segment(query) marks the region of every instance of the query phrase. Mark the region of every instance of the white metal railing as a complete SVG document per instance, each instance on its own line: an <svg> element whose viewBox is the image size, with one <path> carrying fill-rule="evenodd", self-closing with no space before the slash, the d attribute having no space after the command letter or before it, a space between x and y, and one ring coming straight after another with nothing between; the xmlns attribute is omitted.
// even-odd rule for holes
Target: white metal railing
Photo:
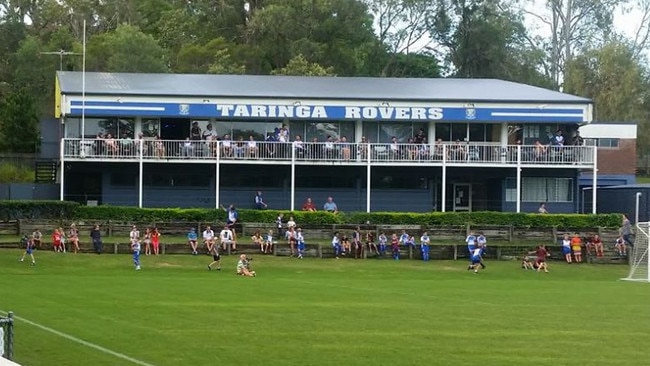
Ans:
<svg viewBox="0 0 650 366"><path fill-rule="evenodd" d="M466 163L479 164L503 164L514 165L518 164L577 165L594 165L594 146L561 146L527 145L523 146L511 145L504 146L492 143L394 144L367 143L301 142L223 141L98 139L79 139L65 138L63 151L63 159L108 159L139 160L141 156L145 161L166 160L213 160L218 158L224 160L297 161L383 163L444 163L453 165Z"/></svg>

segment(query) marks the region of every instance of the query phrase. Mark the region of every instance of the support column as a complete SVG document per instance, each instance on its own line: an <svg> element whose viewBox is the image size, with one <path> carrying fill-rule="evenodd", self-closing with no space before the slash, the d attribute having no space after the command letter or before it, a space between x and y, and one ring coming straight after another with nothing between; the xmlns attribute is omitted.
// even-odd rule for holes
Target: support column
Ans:
<svg viewBox="0 0 650 366"><path fill-rule="evenodd" d="M502 163L504 163L508 161L508 152L507 154L508 146L508 123L506 122L502 122L501 124L500 139L500 155L499 159L500 159Z"/></svg>
<svg viewBox="0 0 650 366"><path fill-rule="evenodd" d="M60 170L59 174L60 194L60 201L64 201L64 183L65 169L64 160L65 144L65 140L63 137L60 141L60 166L59 170Z"/></svg>
<svg viewBox="0 0 650 366"><path fill-rule="evenodd" d="M596 214L597 212L597 187L598 157L597 150L598 152L597 146L593 146L593 166L592 189L592 214Z"/></svg>
<svg viewBox="0 0 650 366"><path fill-rule="evenodd" d="M516 179L516 212L519 213L521 212L521 183L522 179L521 174L522 170L521 165L521 150L522 146L521 145L517 145L517 156Z"/></svg>
<svg viewBox="0 0 650 366"><path fill-rule="evenodd" d="M215 209L219 209L220 207L220 141L216 141L213 143L217 144L216 153L215 179Z"/></svg>
<svg viewBox="0 0 650 366"><path fill-rule="evenodd" d="M433 121L429 121L428 124L427 139L430 149L431 152L433 152L435 142L436 138L436 129L435 124L437 123Z"/></svg>
<svg viewBox="0 0 650 366"><path fill-rule="evenodd" d="M295 168L295 154L296 150L294 146L292 144L291 161L291 173L290 194L290 210L294 212L295 206L295 175L296 177Z"/></svg>
<svg viewBox="0 0 650 366"><path fill-rule="evenodd" d="M447 157L447 145L443 143L442 148L443 146L442 168L442 172L441 201L441 212L446 212L446 197L447 173L446 169Z"/></svg>
<svg viewBox="0 0 650 366"><path fill-rule="evenodd" d="M138 145L139 151L139 167L138 190L138 207L141 208L143 207L143 160L144 140L142 139L138 139L139 147Z"/></svg>
<svg viewBox="0 0 650 366"><path fill-rule="evenodd" d="M371 148L372 150L371 144L367 144L367 151L366 155L367 155L366 177L367 181L366 188L366 212L370 214L371 208Z"/></svg>

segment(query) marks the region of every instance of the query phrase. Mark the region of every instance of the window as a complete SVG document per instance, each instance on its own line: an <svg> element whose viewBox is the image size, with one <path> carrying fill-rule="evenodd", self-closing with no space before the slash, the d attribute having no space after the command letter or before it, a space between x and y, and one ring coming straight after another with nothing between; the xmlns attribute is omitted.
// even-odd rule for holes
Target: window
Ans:
<svg viewBox="0 0 650 366"><path fill-rule="evenodd" d="M135 120L132 118L100 118L86 117L84 120L83 132L86 138L94 138L99 134L105 135L110 134L115 138L134 138ZM82 133L82 126L80 118L68 118L65 122L65 136L69 138L80 138Z"/></svg>
<svg viewBox="0 0 650 366"><path fill-rule="evenodd" d="M619 139L617 138L601 138L599 139L585 139L585 145L588 146L594 146L596 145L600 148L618 148L619 146Z"/></svg>
<svg viewBox="0 0 650 366"><path fill-rule="evenodd" d="M158 119L143 119L142 122L142 128L141 132L143 133L143 137L146 138L154 138L160 135L160 120Z"/></svg>
<svg viewBox="0 0 650 366"><path fill-rule="evenodd" d="M572 178L556 178L534 177L522 177L521 193L522 195L521 202L573 202L573 194L574 186ZM509 177L506 181L506 202L516 202L516 180Z"/></svg>
<svg viewBox="0 0 650 366"><path fill-rule="evenodd" d="M363 123L363 135L372 143L390 143L392 136L396 136L399 142L405 143L417 133L419 129L423 129L426 136L428 129L428 124L425 122L372 122L368 121Z"/></svg>
<svg viewBox="0 0 650 366"><path fill-rule="evenodd" d="M317 138L320 143L327 139L327 136L331 136L336 139L346 135L347 140L353 142L355 139L355 130L354 121L341 121L321 122L297 121L291 123L292 130L291 132L291 136L302 135L304 141L310 141L314 138Z"/></svg>

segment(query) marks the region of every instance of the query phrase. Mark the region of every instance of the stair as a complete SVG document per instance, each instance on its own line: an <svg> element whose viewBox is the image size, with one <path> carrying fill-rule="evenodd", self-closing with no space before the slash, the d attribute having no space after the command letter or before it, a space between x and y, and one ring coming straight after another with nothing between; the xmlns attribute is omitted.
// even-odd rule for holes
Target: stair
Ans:
<svg viewBox="0 0 650 366"><path fill-rule="evenodd" d="M57 178L58 163L54 160L37 160L35 163L35 183L55 183Z"/></svg>

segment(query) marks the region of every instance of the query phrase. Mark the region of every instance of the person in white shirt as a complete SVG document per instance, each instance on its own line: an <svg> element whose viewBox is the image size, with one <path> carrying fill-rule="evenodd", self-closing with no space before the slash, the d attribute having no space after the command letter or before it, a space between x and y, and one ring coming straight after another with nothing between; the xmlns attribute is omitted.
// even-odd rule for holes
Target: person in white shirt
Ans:
<svg viewBox="0 0 650 366"><path fill-rule="evenodd" d="M209 254L210 252L211 254L214 244L214 236L215 236L214 232L211 228L210 226L207 226L202 235L203 241L204 244Z"/></svg>
<svg viewBox="0 0 650 366"><path fill-rule="evenodd" d="M247 142L247 146L248 154L250 158L257 158L259 150L257 146L257 142L255 140L253 135L249 135L249 141Z"/></svg>
<svg viewBox="0 0 650 366"><path fill-rule="evenodd" d="M233 252L236 252L236 243L234 239L232 231L227 227L229 226L224 226L219 235L222 248L224 251L227 250L229 244L231 247Z"/></svg>
<svg viewBox="0 0 650 366"><path fill-rule="evenodd" d="M137 242L139 246L140 238L140 233L135 225L133 225L129 235L129 237L131 245L133 245Z"/></svg>

